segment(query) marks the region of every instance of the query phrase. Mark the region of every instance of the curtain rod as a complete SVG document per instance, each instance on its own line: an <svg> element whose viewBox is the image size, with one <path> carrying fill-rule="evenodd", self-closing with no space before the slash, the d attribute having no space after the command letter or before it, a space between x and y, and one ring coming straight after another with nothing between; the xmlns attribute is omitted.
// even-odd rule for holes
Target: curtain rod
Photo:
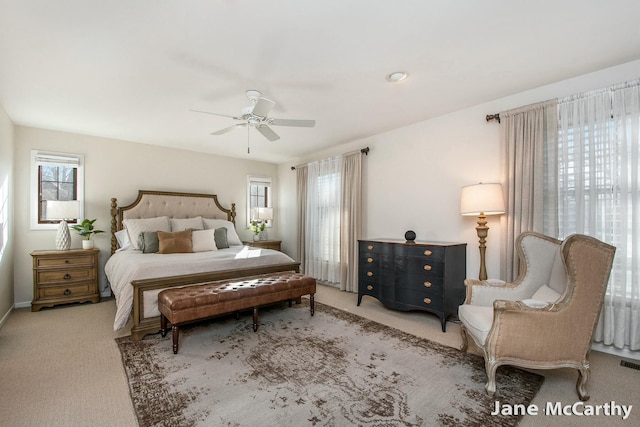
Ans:
<svg viewBox="0 0 640 427"><path fill-rule="evenodd" d="M485 118L487 122L494 121L492 120L497 120L499 124L501 121L499 112L495 114L487 114Z"/></svg>
<svg viewBox="0 0 640 427"><path fill-rule="evenodd" d="M366 147L359 150L362 154L368 155L370 148L368 147ZM291 166L291 170L296 170L296 168L297 166ZM342 154L344 155L352 153L351 152L347 153ZM303 165L298 165L299 166L297 167L301 166Z"/></svg>

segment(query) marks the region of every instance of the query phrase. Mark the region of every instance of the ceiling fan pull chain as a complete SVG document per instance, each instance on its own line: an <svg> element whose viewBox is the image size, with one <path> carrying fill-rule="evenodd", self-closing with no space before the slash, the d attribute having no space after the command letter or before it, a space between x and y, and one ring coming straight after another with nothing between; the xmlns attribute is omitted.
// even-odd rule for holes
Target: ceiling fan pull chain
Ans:
<svg viewBox="0 0 640 427"><path fill-rule="evenodd" d="M250 154L250 127L251 126L247 125L247 153Z"/></svg>

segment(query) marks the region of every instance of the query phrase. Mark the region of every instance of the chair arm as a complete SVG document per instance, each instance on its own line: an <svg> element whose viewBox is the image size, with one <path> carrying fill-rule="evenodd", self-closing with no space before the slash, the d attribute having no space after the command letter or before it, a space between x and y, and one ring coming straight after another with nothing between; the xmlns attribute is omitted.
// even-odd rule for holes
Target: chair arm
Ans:
<svg viewBox="0 0 640 427"><path fill-rule="evenodd" d="M464 283L466 287L466 293L465 304L471 304L490 307L495 300L516 300L524 298L518 290L518 284L505 282L497 279L482 280L472 279L466 279Z"/></svg>

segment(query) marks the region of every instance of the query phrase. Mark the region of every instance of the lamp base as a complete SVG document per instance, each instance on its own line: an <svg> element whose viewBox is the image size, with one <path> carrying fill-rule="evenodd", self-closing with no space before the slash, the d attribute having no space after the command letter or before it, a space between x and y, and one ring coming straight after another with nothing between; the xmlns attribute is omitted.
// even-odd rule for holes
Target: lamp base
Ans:
<svg viewBox="0 0 640 427"><path fill-rule="evenodd" d="M65 220L61 220L59 224L58 230L56 238L56 250L69 250L71 245L71 238L68 225Z"/></svg>

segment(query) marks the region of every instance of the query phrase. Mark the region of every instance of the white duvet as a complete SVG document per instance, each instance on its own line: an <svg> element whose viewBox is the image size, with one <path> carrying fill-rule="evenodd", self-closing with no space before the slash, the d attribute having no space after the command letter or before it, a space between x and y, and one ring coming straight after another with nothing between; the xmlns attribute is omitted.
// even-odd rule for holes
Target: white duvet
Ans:
<svg viewBox="0 0 640 427"><path fill-rule="evenodd" d="M116 300L117 309L114 324L114 330L118 330L124 327L132 314L133 292L132 281L142 279L242 268L256 267L293 262L291 258L282 252L265 249L258 249L245 246L233 246L229 248L213 251L183 254L144 254L140 251L134 250L129 250L117 252L110 257L105 266L105 272ZM157 295L161 290L145 292L144 301L145 310L143 314L144 318L159 316L157 308Z"/></svg>

